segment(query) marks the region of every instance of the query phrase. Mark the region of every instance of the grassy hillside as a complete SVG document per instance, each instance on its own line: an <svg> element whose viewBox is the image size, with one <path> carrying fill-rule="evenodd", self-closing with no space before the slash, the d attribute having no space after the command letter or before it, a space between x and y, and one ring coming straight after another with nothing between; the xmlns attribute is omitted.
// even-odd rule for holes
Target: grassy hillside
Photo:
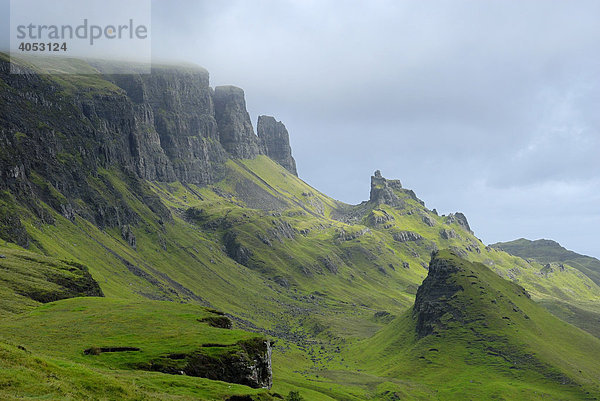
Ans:
<svg viewBox="0 0 600 401"><path fill-rule="evenodd" d="M372 338L362 342L357 348L361 350L347 355L353 362L381 375L404 378L427 386L434 391L435 397L421 399L459 400L498 399L550 399L557 400L596 399L599 393L600 368L596 357L600 340L559 320L530 299L523 288L500 278L482 264L467 262L451 252L443 251L436 256L429 274L418 294L414 309L409 310Z"/></svg>
<svg viewBox="0 0 600 401"><path fill-rule="evenodd" d="M581 293L594 288L600 280L600 261L595 258L578 254L563 247L554 241L548 240L540 240L532 241L525 239L519 239L514 241L494 244L492 248L504 251L527 260L534 265L539 264L543 266L541 271L543 277L564 275L564 271L580 271L576 275L582 277L581 282L585 285L577 289L567 286L563 286L555 289L556 297L543 297L538 301L556 316L587 331L600 338L600 303L592 298L581 297Z"/></svg>
<svg viewBox="0 0 600 401"><path fill-rule="evenodd" d="M486 247L450 216L437 216L428 210L409 192L397 191L403 207L366 203L353 207L341 204L321 194L264 156L253 160L229 163L227 178L213 186L200 187L175 183L149 184L144 193L154 193L171 212L172 220L161 224L158 217L144 201L147 197L117 170L101 172L100 181L141 217L140 223L130 228L136 240L134 248L117 229L100 230L79 217L73 223L44 205L56 221L51 225L23 220L39 251L59 259L84 261L109 300L138 303L147 298L204 305L227 311L238 328L265 333L276 341L273 354L274 391L285 394L295 389L314 400L385 398L388 387L429 398L433 390L427 383L398 381L402 375L389 376L387 372L365 372L366 366L350 361L342 352L352 352L355 341L368 338L382 329L388 330L389 322L412 306L418 286L426 276L431 251L441 248L451 248L461 256L484 263L498 274L523 284L536 299L565 299L574 303L594 302L600 293L596 285L573 268L542 275L543 266ZM28 344L38 355L71 360L87 365L98 361L81 355L81 348L99 346L89 337L70 338L56 337L54 349L44 342L36 344L37 334L31 334ZM52 314L34 315L19 324L46 324L57 319ZM125 369L118 357L108 356L105 368ZM16 339L21 328L12 321L6 324L6 332ZM159 357L166 351L158 346L144 361ZM73 343L73 348L59 346L66 341Z"/></svg>
<svg viewBox="0 0 600 401"><path fill-rule="evenodd" d="M15 154L0 148L0 162L10 168L11 178L0 185L0 238L7 240L0 250L0 348L5 369L0 376L1 398L142 399L226 399L243 393L257 400L297 391L307 400L334 400L453 399L464 393L467 377L480 385L473 396L495 398L494 386L500 386L498 397L536 399L538 393L575 400L583 394L577 385L598 394L592 383L599 367L587 357L599 351L597 340L549 316L538 304L521 301L516 283L526 288L531 297L558 314L582 316L600 301L600 287L575 266L547 266L486 246L474 236L462 214L439 216L397 181L374 176L371 200L350 206L327 197L265 156L243 161L224 157L210 185L194 185L174 180L163 182L142 180L128 154L118 153L133 140L122 141L124 133L143 136L157 133L143 125L137 132L121 122L147 117L146 110L124 100L129 95L98 75L88 77L20 76L19 86L33 87L39 104L58 105L59 115L50 107L39 107L2 81L1 103L11 107L5 118L12 125L5 139L28 165L14 167ZM411 310L419 287L427 276L431 253L448 248L457 256L483 265L462 262L478 280L471 297L482 300L463 305L472 322L437 335L415 340ZM273 340L273 392L189 376L201 361L228 361L237 356L245 360L255 338ZM516 344L518 357L533 354L537 339L541 339L539 363L525 364L522 370L511 369L502 356ZM530 322L521 322L495 297L499 310L481 309L488 299L479 290L504 296L530 317ZM223 317L213 310L223 311L232 322L233 330L209 326ZM492 349L476 348L469 360L468 342L492 344ZM424 348L431 349L440 359L427 365ZM454 377L449 373L456 362L468 373ZM43 155L48 146L57 151L52 156L30 159L28 154ZM33 129L14 131L25 119ZM483 323L482 314L489 314L491 333ZM569 377L563 388L552 377ZM569 320L590 330L583 318ZM567 334L582 344L565 344ZM213 139L202 138L205 152ZM185 164L181 159L172 161L177 169ZM192 135L182 143L196 143ZM173 130L180 115L174 112Z"/></svg>
<svg viewBox="0 0 600 401"><path fill-rule="evenodd" d="M272 397L264 390L253 390L246 386L189 376L159 373L164 367L185 370L184 359L180 355L200 353L216 360L227 358L229 354L244 355L243 345L257 340L256 334L210 326L222 316L201 307L165 302L134 302L110 300L105 298L76 298L53 302L2 322L2 333L0 337L0 366L2 370L0 377L0 398L5 399L37 399L41 396L46 399L113 399L134 400L149 399L190 400L195 399L222 400L231 395L252 395L257 399L266 400ZM131 350L118 350L126 346Z"/></svg>
<svg viewBox="0 0 600 401"><path fill-rule="evenodd" d="M555 241L547 240L539 240L533 241L521 238L513 241L493 244L492 247L506 251L510 254L529 259L534 259L540 263L546 264L553 263L560 263L567 264L579 270L593 280L596 284L600 284L600 260L589 256L578 254L563 247Z"/></svg>
<svg viewBox="0 0 600 401"><path fill-rule="evenodd" d="M86 266L71 260L61 260L22 250L8 243L4 246L0 246L0 316L15 314L35 307L42 304L56 300L81 296L103 296L99 286L92 278Z"/></svg>

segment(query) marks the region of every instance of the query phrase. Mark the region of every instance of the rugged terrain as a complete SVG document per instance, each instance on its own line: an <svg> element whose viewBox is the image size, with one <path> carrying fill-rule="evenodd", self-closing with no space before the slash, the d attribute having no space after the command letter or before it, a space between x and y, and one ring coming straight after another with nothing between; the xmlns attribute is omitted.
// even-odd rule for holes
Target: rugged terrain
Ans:
<svg viewBox="0 0 600 401"><path fill-rule="evenodd" d="M210 88L208 72L198 67L155 66L151 75L99 75L97 71L111 72L111 64L96 62L86 65L91 75L40 75L23 63L21 75L10 75L7 57L1 56L0 71L0 253L2 367L1 398L105 398L140 399L159 396L164 399L271 399L298 391L306 400L423 399L459 397L469 394L522 399L592 399L598 395L598 364L589 357L600 352L596 338L549 315L540 305L583 309L599 303L600 289L592 276L569 264L549 272L544 265L485 245L476 237L463 213L440 216L397 180L385 179L378 170L372 177L369 200L352 206L327 197L299 179L285 126L272 117L260 116L255 134L241 89L231 86ZM433 341L445 368L434 361L421 370L421 345ZM544 354L516 372L507 365L489 369L504 358L528 358L532 352ZM489 340L494 333L503 338L489 350L479 347L469 360L469 341ZM441 277L439 263L445 260L468 275ZM442 298L436 288L456 278L457 282ZM522 314L509 316L509 300ZM595 334L584 320L570 321ZM464 298L478 287L486 294ZM56 69L66 69L71 61L58 61ZM471 380L481 384L481 391L472 392ZM559 350L555 358L546 356L547 349ZM463 374L458 376L448 366L458 366ZM575 338L579 341L566 345L564 337ZM540 336L547 329L557 334ZM217 363L221 369L205 369Z"/></svg>

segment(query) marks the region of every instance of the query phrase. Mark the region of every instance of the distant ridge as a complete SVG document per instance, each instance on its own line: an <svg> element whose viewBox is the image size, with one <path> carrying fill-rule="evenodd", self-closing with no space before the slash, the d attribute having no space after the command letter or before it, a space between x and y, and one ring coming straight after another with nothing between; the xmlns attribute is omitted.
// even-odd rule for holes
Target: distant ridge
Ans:
<svg viewBox="0 0 600 401"><path fill-rule="evenodd" d="M545 239L541 239L533 241L523 238L508 242L501 242L491 245L493 248L507 252L507 253L527 259L533 259L543 264L554 263L562 263L567 264L581 271L596 283L600 285L600 260L590 256L582 255L562 247L559 243L552 240Z"/></svg>

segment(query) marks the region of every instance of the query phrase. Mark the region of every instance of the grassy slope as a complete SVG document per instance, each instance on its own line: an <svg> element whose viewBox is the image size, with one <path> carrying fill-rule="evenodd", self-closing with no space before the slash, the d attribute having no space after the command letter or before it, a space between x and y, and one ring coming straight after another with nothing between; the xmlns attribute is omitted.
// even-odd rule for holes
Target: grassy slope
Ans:
<svg viewBox="0 0 600 401"><path fill-rule="evenodd" d="M599 394L600 367L596 358L599 340L588 334L557 319L525 296L521 287L500 278L481 264L467 262L448 252L440 252L439 257L461 268L446 283L450 285L457 284L464 288L444 302L461 310L468 319L464 321L452 319L449 312L441 318L447 327L438 326L437 333L421 338L417 336L415 319L410 310L372 338L363 342L348 358L381 375L406 378L427 386L435 392L435 397L425 399L459 400L498 399L552 399L556 400L591 399Z"/></svg>
<svg viewBox="0 0 600 401"><path fill-rule="evenodd" d="M0 347L2 374L0 378L0 398L5 399L21 399L36 398L42 395L49 399L166 399L189 400L194 399L221 400L230 395L257 395L264 399L271 399L264 390L253 390L244 386L185 376L175 376L130 369L134 366L172 353L187 353L200 349L210 352L225 350L229 348L203 348L202 344L220 344L233 346L237 341L252 338L257 335L241 331L215 328L196 320L215 315L202 307L165 302L136 302L112 300L104 298L75 298L51 303L3 322ZM84 355L83 350L93 347L139 347L140 351L105 353L98 355Z"/></svg>
<svg viewBox="0 0 600 401"><path fill-rule="evenodd" d="M432 386L414 381L391 377L377 369L365 372L360 364L353 364L341 352L351 350L355 341L371 336L412 305L417 288L427 273L426 268L432 249L453 247L472 260L483 262L499 274L523 284L537 300L553 302L559 300L575 307L597 302L600 289L568 265L563 271L545 274L541 266L483 246L476 238L447 217L434 215L404 190L397 193L406 206L398 209L383 205L364 204L356 207L342 204L320 193L266 157L252 160L229 161L227 179L212 186L200 188L179 183L133 185L129 178L117 170L102 170L88 180L103 198L126 203L140 218L140 223L132 228L138 241L135 249L128 245L117 228L101 230L79 217L72 223L41 202L37 205L57 221L51 225L41 222L29 211L13 202L10 194L3 194L1 206L11 208L11 213L17 214L33 239L31 250L59 260L75 260L87 266L109 300L136 305L135 314L146 307L138 302L149 299L208 305L233 314L238 328L263 331L278 341L273 355L275 390L284 393L297 387L310 400L389 398L396 390L427 398L432 395ZM56 358L63 363L69 358L88 375L98 374L99 381L132 377L140 384L139 373L121 370L109 373L77 353L76 348L46 348L47 339L31 334L27 345L45 360ZM68 96L75 92L91 96L122 91L98 76L46 76ZM227 256L223 237L230 232L235 233L238 245L252 251L252 256L242 265ZM194 379L148 374L156 391L180 383L194 387ZM147 199L155 194L171 209L173 220L164 222L148 205ZM31 176L35 186L47 188L55 205L68 201L59 191L39 177ZM36 325L53 314L43 308L22 318L30 325ZM406 230L419 233L424 239L400 243L394 239L394 234ZM21 334L13 319L1 321L11 342ZM15 292L8 292L5 301L26 309L36 307L34 303L22 303ZM81 346L94 338L66 333L62 340ZM348 212L358 215L357 224L347 224L334 219ZM185 388L186 396L212 397L212 393ZM385 225L374 223L372 217L387 214L393 218ZM65 312L59 320L74 322L77 311ZM452 230L459 236L449 239L440 237L441 229ZM107 306L99 304L90 309L90 313L106 313ZM196 219L185 218L190 206L200 211ZM134 385L128 390L133 394L146 394ZM169 312L169 306L158 307L157 314ZM424 223L423 215L433 222L433 227Z"/></svg>
<svg viewBox="0 0 600 401"><path fill-rule="evenodd" d="M563 263L573 267L581 271L598 284L600 284L600 260L568 250L556 242L549 240L540 240L532 241L522 238L517 240L503 243L498 243L491 246L497 249L501 249L509 253L523 258L534 259L540 263L546 264L551 263Z"/></svg>
<svg viewBox="0 0 600 401"><path fill-rule="evenodd" d="M8 243L0 247L0 316L8 316L28 310L46 302L79 296L98 296L103 295L99 287L93 280L86 267L76 262L43 256L36 253L25 251L14 245Z"/></svg>
<svg viewBox="0 0 600 401"><path fill-rule="evenodd" d="M351 225L329 218L340 204L321 194L268 159L261 156L253 161L230 162L228 178L214 186L201 188L178 184L152 184L152 189L173 212L174 222L159 225L153 213L125 183L126 179L116 171L100 172L122 195L126 201L142 218L142 223L133 229L137 239L137 248L133 249L121 238L119 229L101 231L79 218L75 224L55 214L56 225L41 225L29 220L24 223L41 248L52 256L85 262L108 298L134 301L149 298L210 305L239 317L238 326L247 329L261 328L278 340L274 354L275 391L284 392L297 388L312 399L362 399L384 393L386 386L403 389L410 394L428 394L431 389L420 384L395 382L379 375L359 371L360 367L346 363L339 350L347 349L353 341L371 336L392 318L401 314L412 304L416 289L428 272L421 266L427 263L431 249L453 247L463 250L468 258L484 262L502 275L510 274L538 298L557 298L556 288L570 286L573 299L579 302L592 302L600 291L572 269L545 276L538 272L542 267L485 247L478 240L455 223L447 224L447 218L434 215L405 193L398 194L407 202L405 208L398 210L385 205L368 205L362 225ZM237 263L225 254L222 241L224 232L234 229L239 242L254 252L248 267ZM265 199L278 198L280 206L277 212L245 208L247 181L253 182L251 189ZM392 227L386 228L369 223L368 215L372 210L393 216ZM391 235L400 230L416 231L425 238L421 241L398 243ZM286 222L295 229L293 239L278 235L277 228ZM183 218L190 206L202 210L201 219L194 222ZM447 240L440 237L441 228L455 231L460 237ZM336 265L337 273L328 270L323 261L327 256ZM435 221L433 228L423 223L423 213ZM389 314L376 319L375 313L383 311ZM270 239L267 246L259 237ZM402 261L410 264L408 269L402 267Z"/></svg>
<svg viewBox="0 0 600 401"><path fill-rule="evenodd" d="M598 259L576 253L568 250L551 240L540 240L532 241L525 239L519 239L511 242L493 244L493 248L505 251L513 255L529 260L534 265L541 264L548 267L542 268L545 273L544 277L564 275L564 271L580 271L575 274L583 278L579 280L585 286L577 288L565 285L554 290L557 296L540 299L540 303L557 316L564 320L600 337L600 303L592 297L580 295L586 293L595 292L595 284L600 283L600 263Z"/></svg>

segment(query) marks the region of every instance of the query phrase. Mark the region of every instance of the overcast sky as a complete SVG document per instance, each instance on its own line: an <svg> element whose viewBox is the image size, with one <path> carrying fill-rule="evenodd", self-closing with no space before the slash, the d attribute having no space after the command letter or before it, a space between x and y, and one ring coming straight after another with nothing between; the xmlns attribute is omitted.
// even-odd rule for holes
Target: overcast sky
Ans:
<svg viewBox="0 0 600 401"><path fill-rule="evenodd" d="M210 70L212 85L232 84L243 88L254 124L259 114L273 115L287 125L301 178L332 197L353 204L368 198L370 175L379 168L385 177L399 179L439 213L464 211L477 235L486 243L522 238L551 238L576 251L600 257L598 235L600 216L600 1L340 1L256 1L157 1L152 2L152 50L154 59L194 62Z"/></svg>

